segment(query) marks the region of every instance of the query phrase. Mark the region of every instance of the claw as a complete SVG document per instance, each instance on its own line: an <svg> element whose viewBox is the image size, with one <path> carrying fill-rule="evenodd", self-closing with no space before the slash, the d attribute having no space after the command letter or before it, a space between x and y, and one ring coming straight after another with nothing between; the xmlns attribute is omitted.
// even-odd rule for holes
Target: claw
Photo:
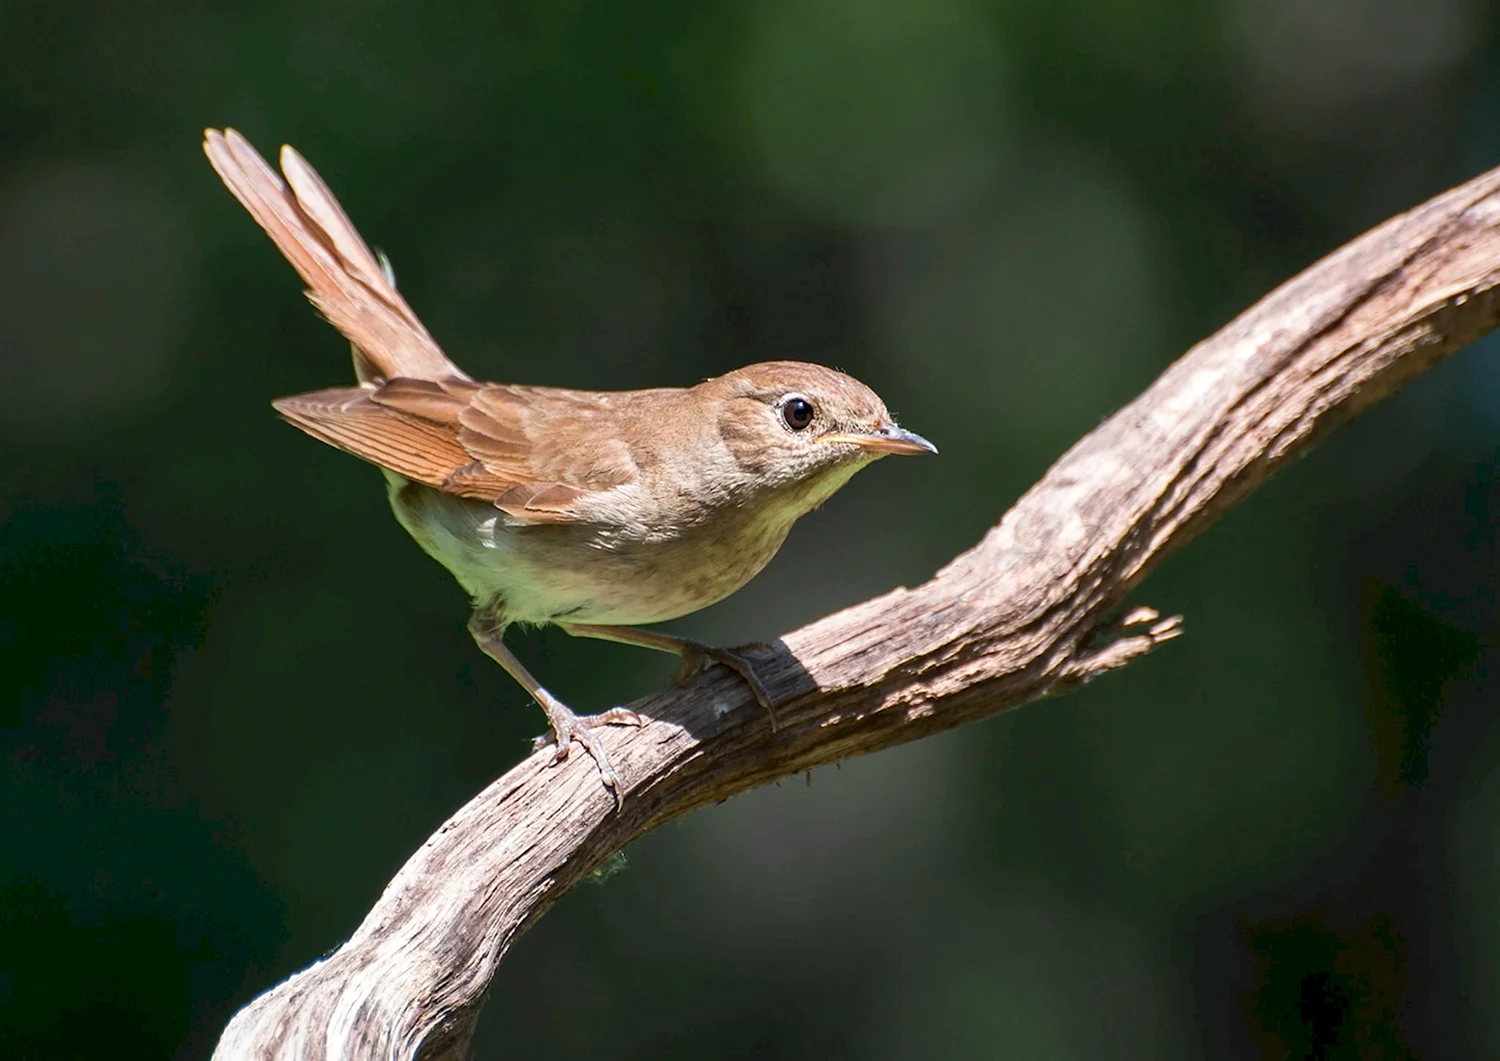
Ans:
<svg viewBox="0 0 1500 1061"><path fill-rule="evenodd" d="M567 760L573 743L581 745L594 761L602 782L612 795L617 810L623 805L618 775L602 745L591 731L604 725L621 725L642 726L643 720L637 713L625 708L617 707L595 715L579 716L554 697L549 697L542 705L547 715L551 728L551 735L535 738L533 750L539 750L550 742L557 746L551 763L556 764Z"/></svg>
<svg viewBox="0 0 1500 1061"><path fill-rule="evenodd" d="M683 662L674 680L679 684L712 663L722 664L741 676L750 687L755 699L768 712L773 732L778 728L772 698L745 653L759 651L774 654L777 649L762 642L754 642L735 649L719 649L673 635L623 626L585 624L557 622L569 635L594 638L653 649L678 655Z"/></svg>
<svg viewBox="0 0 1500 1061"><path fill-rule="evenodd" d="M621 805L618 777L603 748L590 731L602 725L643 725L641 717L628 709L617 707L593 716L579 716L544 688L537 681L503 643L504 618L494 607L476 609L469 621L468 627L478 646L505 669L537 702L546 712L551 728L550 739L556 744L553 765L566 759L574 742L580 743L595 761L601 780L613 796L617 811ZM545 746L549 738L543 737L533 742L533 753Z"/></svg>
<svg viewBox="0 0 1500 1061"><path fill-rule="evenodd" d="M748 685L755 699L768 714L773 732L777 731L778 725L772 698L756 672L753 662L743 654L748 650L772 651L769 645L759 642L748 644L735 649L716 648L697 642L685 641L682 650L682 664L673 680L680 685L698 672L713 664L723 665L738 674Z"/></svg>

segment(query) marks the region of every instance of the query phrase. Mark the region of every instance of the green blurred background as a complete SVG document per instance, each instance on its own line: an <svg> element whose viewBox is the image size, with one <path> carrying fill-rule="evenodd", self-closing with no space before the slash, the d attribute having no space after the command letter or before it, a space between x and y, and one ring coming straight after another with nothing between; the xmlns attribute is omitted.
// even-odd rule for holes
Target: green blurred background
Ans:
<svg viewBox="0 0 1500 1061"><path fill-rule="evenodd" d="M759 4L553 0L539 4L71 2L0 4L0 1057L202 1058L236 1007L346 939L402 860L453 810L522 755L543 716L468 640L462 592L398 530L375 472L275 421L269 399L346 380L346 349L302 301L294 276L200 156L202 126L234 124L267 152L287 140L320 168L448 352L480 378L608 388L687 383L753 360L799 356L848 368L943 449L939 460L884 462L798 528L776 562L747 590L672 629L726 643L771 636L892 585L916 583L977 538L1067 445L1135 394L1180 352L1306 264L1390 214L1500 162L1500 9L1477 0L777 0ZM628 871L567 896L502 964L475 1043L479 1058L1391 1058L1500 1055L1500 734L1487 662L1499 635L1500 348L1482 341L1328 441L1153 575L1138 601L1186 615L1188 637L1078 694L741 798L663 828L630 849ZM578 707L601 708L656 689L672 663L643 652L542 632L517 645L545 682Z"/></svg>

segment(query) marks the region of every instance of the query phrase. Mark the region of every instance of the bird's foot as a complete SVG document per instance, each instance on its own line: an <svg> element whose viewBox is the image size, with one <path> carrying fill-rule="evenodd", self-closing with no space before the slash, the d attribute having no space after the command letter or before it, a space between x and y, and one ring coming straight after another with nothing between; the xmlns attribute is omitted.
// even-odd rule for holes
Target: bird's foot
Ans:
<svg viewBox="0 0 1500 1061"><path fill-rule="evenodd" d="M598 727L610 725L642 726L644 720L635 712L619 706L594 715L578 715L560 701L550 695L543 699L539 699L549 721L552 733L536 738L533 743L533 750L539 750L550 743L557 745L552 764L564 761L568 758L573 742L579 744L593 758L602 782L614 798L617 810L621 805L621 798L618 775L602 745L592 731Z"/></svg>
<svg viewBox="0 0 1500 1061"><path fill-rule="evenodd" d="M735 672L746 682L756 700L769 716L773 733L778 728L773 700L757 673L753 661L746 656L747 652L774 652L773 647L762 642L753 642L734 649L715 648L695 641L683 640L680 649L682 663L673 680L675 684L681 684L709 666L720 664Z"/></svg>

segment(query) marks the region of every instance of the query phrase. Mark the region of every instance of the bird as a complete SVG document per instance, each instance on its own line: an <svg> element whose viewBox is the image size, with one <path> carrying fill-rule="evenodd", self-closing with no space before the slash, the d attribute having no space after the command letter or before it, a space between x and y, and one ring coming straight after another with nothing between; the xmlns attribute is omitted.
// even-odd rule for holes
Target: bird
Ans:
<svg viewBox="0 0 1500 1061"><path fill-rule="evenodd" d="M382 469L394 517L424 551L449 571L472 600L468 629L479 648L518 682L547 713L556 764L578 743L593 759L602 783L620 806L621 778L593 730L604 725L642 725L639 714L622 707L580 716L544 687L503 642L507 626L552 624L568 633L670 652L682 659L678 680L717 662L740 674L767 712L775 708L747 650L724 649L638 627L678 619L723 599L754 577L776 554L796 520L823 503L859 471L884 455L937 453L932 442L897 425L877 393L844 372L793 359L753 364L689 386L609 392L476 381L448 358L398 291L389 261L369 248L319 174L289 145L280 149L280 175L237 130L205 129L203 149L214 170L301 276L313 307L351 343L355 383L273 400L275 413L312 437Z"/></svg>

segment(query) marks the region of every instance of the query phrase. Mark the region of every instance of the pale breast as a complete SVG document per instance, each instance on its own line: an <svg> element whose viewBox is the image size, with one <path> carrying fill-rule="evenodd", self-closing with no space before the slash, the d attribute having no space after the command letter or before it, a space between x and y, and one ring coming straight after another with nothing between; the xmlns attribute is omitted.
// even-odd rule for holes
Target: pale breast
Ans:
<svg viewBox="0 0 1500 1061"><path fill-rule="evenodd" d="M512 525L491 505L455 497L392 476L390 499L395 516L424 550L452 573L477 604L496 605L508 621L534 623L561 621L616 625L640 625L675 619L721 600L748 582L778 551L798 513L775 505L755 510L731 509L676 533L644 535L617 527L571 524Z"/></svg>

